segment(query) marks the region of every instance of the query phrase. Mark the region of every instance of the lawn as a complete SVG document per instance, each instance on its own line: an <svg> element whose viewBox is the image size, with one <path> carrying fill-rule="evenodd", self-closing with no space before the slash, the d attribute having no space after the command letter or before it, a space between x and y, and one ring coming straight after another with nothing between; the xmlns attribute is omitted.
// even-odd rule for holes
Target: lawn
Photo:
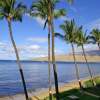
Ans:
<svg viewBox="0 0 100 100"><path fill-rule="evenodd" d="M68 96L73 95L77 96L78 98L79 96L79 100L98 100L98 98L91 96L85 94L79 91L81 90L78 89L72 89L74 90L67 91L60 93L59 98L60 96L60 100L69 100ZM53 95L53 100L57 100L55 98L55 95ZM45 100L49 100L48 96L47 98L43 99Z"/></svg>
<svg viewBox="0 0 100 100"><path fill-rule="evenodd" d="M96 83L96 86L94 87L91 81L91 80L84 82L84 84L86 88L85 87L85 91L87 91L96 95L100 96L100 77L97 77L94 79Z"/></svg>
<svg viewBox="0 0 100 100"><path fill-rule="evenodd" d="M59 94L60 100L69 100L68 96L73 95L79 97L79 100L99 100L100 98L99 99L96 97L88 95L83 92L79 92L81 91L78 89L71 89L73 90L65 91ZM97 86L93 87L93 85L91 81L92 80L85 81L84 83L84 87L85 85L84 91L94 94L98 96L100 96L100 77L96 77L98 78L95 78L95 83L96 81ZM53 100L57 100L55 98L55 93L53 96ZM43 99L45 100L49 100L48 96L47 98Z"/></svg>

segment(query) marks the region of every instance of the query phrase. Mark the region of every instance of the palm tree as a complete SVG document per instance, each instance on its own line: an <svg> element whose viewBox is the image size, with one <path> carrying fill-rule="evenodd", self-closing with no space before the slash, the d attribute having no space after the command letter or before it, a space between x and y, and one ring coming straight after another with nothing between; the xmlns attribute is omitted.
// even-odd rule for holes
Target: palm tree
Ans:
<svg viewBox="0 0 100 100"><path fill-rule="evenodd" d="M49 8L49 4L48 0L38 0L37 2L33 3L31 7L31 11L30 15L34 17L39 17L44 20L45 20L44 26L44 30L48 24L48 66L49 80L49 94L50 100L52 99L51 88L51 80L50 69L51 71L50 65L51 67L50 58L50 54L51 56L50 49L50 41L51 43L50 39L51 27L51 22L50 17L49 10L48 6ZM52 9L54 9L53 14L54 14L54 18L56 19L62 16L66 15L66 13L64 9L59 9L55 10L55 5L56 5L58 1L56 0L52 0L52 2L51 2L54 8Z"/></svg>
<svg viewBox="0 0 100 100"><path fill-rule="evenodd" d="M65 21L64 24L60 25L60 28L64 31L64 35L63 35L59 33L55 33L55 36L58 37L63 40L67 43L70 43L72 48L73 56L75 66L76 70L76 74L79 85L82 90L82 85L80 80L79 73L78 65L77 64L75 55L75 51L74 47L75 41L76 36L77 28L75 24L74 20L70 20L72 21Z"/></svg>
<svg viewBox="0 0 100 100"><path fill-rule="evenodd" d="M91 81L93 84L94 87L96 84L94 80L93 81L93 77L92 72L87 59L84 47L84 44L88 44L89 40L88 42L88 37L86 33L84 35L84 32L82 30L82 26L78 28L75 41L76 41L77 46L81 46L82 48L83 53L84 57L85 60L88 68L89 74L91 78Z"/></svg>
<svg viewBox="0 0 100 100"><path fill-rule="evenodd" d="M94 43L98 45L99 51L100 49L100 30L98 29L93 29L91 33L91 36L88 36L92 39L92 43Z"/></svg>
<svg viewBox="0 0 100 100"><path fill-rule="evenodd" d="M0 0L0 19L3 20L5 18L8 24L10 38L15 52L17 60L17 65L18 63L20 73L22 80L25 94L26 98L26 100L28 100L28 95L27 91L24 77L22 67L21 65L19 56L15 41L14 40L12 30L12 22L14 21L18 21L22 22L22 17L26 9L26 6L21 3L19 3L17 4L16 0Z"/></svg>

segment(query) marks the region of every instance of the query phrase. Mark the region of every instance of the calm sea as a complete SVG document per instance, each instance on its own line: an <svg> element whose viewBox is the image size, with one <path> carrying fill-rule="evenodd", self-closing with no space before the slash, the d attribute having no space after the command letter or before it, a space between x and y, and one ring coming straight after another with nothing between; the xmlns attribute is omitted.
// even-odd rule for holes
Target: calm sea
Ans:
<svg viewBox="0 0 100 100"><path fill-rule="evenodd" d="M15 61L0 61L0 96L11 95L19 93L23 93L22 81L21 80L20 74L18 68L18 67ZM30 91L37 91L41 89L48 88L48 63L46 62L35 62L25 61L27 62L23 61L25 62L21 62L23 67L24 74L27 86L27 89ZM59 82L59 84L62 84L70 82L74 80L76 80L75 68L74 63L70 62L57 62L57 67ZM85 63L78 63L79 68L80 72L80 77L82 78L89 77L88 71ZM100 75L100 63L89 63L90 66L92 71L93 75ZM53 70L52 73L52 84L54 84L53 74Z"/></svg>

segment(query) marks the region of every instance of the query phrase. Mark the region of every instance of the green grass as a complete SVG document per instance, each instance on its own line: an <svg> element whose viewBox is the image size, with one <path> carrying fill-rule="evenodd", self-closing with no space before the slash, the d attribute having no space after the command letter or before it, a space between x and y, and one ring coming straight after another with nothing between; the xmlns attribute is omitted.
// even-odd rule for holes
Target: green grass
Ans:
<svg viewBox="0 0 100 100"><path fill-rule="evenodd" d="M73 90L66 91L59 94L60 100L69 100L68 96L73 95L77 96L78 98L79 96L79 100L100 100L98 98L84 94L84 92L80 92L80 90L78 89L71 89ZM90 93L100 96L100 77L96 77L95 80L95 81L97 85L98 86L93 87L93 85L91 81L92 80L89 80L85 82L84 83L85 89L84 90ZM55 98L55 93L53 96L53 100L57 100ZM47 98L43 99L45 100L49 100L48 96Z"/></svg>
<svg viewBox="0 0 100 100"><path fill-rule="evenodd" d="M79 98L79 100L98 100L98 98L93 97L80 92L78 89L72 89L74 90L67 91L60 93L59 98L60 96L60 100L69 100L68 96L73 95L80 97ZM53 97L53 100L57 100L55 98L55 94ZM48 96L47 98L43 99L45 100L49 100Z"/></svg>
<svg viewBox="0 0 100 100"><path fill-rule="evenodd" d="M92 80L87 80L89 81L85 81L84 84L86 88L93 87L93 85L91 81ZM100 85L100 77L97 77L93 80L95 81L97 85Z"/></svg>
<svg viewBox="0 0 100 100"><path fill-rule="evenodd" d="M86 85L85 91L87 91L96 95L100 96L100 77L98 77L94 79L97 85L97 86L94 87L91 81L89 80L85 82L84 83L85 87Z"/></svg>

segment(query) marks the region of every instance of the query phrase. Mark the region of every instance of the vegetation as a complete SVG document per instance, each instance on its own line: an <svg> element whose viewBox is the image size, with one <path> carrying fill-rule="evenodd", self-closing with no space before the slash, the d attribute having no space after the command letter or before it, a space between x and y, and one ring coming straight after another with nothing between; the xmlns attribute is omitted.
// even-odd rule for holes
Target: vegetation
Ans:
<svg viewBox="0 0 100 100"><path fill-rule="evenodd" d="M81 93L79 89L73 89L71 90L60 93L59 97L60 95L60 100L69 100L69 97L67 96L73 95L79 97L79 100L98 100L98 98L91 96L88 95L84 93ZM55 98L55 94L53 97L53 100L57 100ZM49 100L48 97L43 100Z"/></svg>
<svg viewBox="0 0 100 100"><path fill-rule="evenodd" d="M95 81L97 85L95 86L94 87L92 83L91 85L91 80L89 80L85 82L84 83L85 87L85 91L89 91L87 92L92 93L96 95L100 96L100 77L97 77L96 76Z"/></svg>
<svg viewBox="0 0 100 100"><path fill-rule="evenodd" d="M88 37L90 37L91 40L92 38L92 43L97 44L100 51L100 30L98 29L93 29L91 33L89 34L92 34Z"/></svg>
<svg viewBox="0 0 100 100"><path fill-rule="evenodd" d="M45 20L44 26L44 30L47 25L48 25L47 29L48 27L48 66L49 80L49 92L50 100L52 99L51 88L51 77L50 72L51 74L50 70L51 70L50 55L51 55L50 48L50 37L51 29L50 31L51 27L50 16L49 11L49 7L48 9L49 4L48 0L40 0L32 4L31 9L30 15L33 17L39 17L44 20ZM62 16L66 15L66 13L64 9L62 9L56 10L55 7L57 2L58 4L58 1L54 1L54 0L50 3L54 6L53 9L54 9L53 14L55 19L56 19Z"/></svg>
<svg viewBox="0 0 100 100"><path fill-rule="evenodd" d="M84 84L86 88L91 87L93 87L93 84L91 84L91 80L87 80L89 81L85 81ZM94 78L95 81L97 86L100 85L100 77L98 77Z"/></svg>
<svg viewBox="0 0 100 100"><path fill-rule="evenodd" d="M69 100L69 97L67 97L73 95L79 97L79 100L97 100L100 98L96 97L97 96L100 96L100 77L96 77L95 80L95 81L97 85L98 86L93 86L93 83L92 85L91 80L85 81L84 83L85 87L83 92L81 91L79 90L81 89L74 89L67 91L61 92L60 94L60 98L61 100L65 100L68 99ZM91 93L95 95L97 95L95 96L91 96L91 95L84 93L86 92ZM53 96L53 100L55 100L55 93ZM44 99L44 100L48 100L48 97Z"/></svg>
<svg viewBox="0 0 100 100"><path fill-rule="evenodd" d="M76 61L75 52L74 45L76 42L75 41L78 27L77 29L77 27L74 21L75 20L70 20L72 21L65 21L64 24L60 25L60 28L64 31L64 35L63 35L59 33L55 33L55 36L58 37L63 40L67 43L70 43L72 48L73 56L75 66L76 70L76 73L77 79L79 83L80 88L82 88L82 85L80 79L78 66Z"/></svg>
<svg viewBox="0 0 100 100"><path fill-rule="evenodd" d="M88 44L88 38L87 33L84 33L82 29L84 29L81 27L83 26L79 27L77 31L76 36L75 43L76 41L77 46L81 46L82 48L83 53L86 63L89 73L89 74L91 78L91 80L94 86L96 85L95 80L94 82L93 77L91 69L88 63L88 62L85 51L84 46L84 44Z"/></svg>
<svg viewBox="0 0 100 100"><path fill-rule="evenodd" d="M78 27L75 22L74 20L69 21L65 21L60 27L64 32L64 34L56 33L55 34L54 23L54 19L56 19L62 16L66 16L66 12L65 9L60 9L56 8L56 5L62 0L35 0L35 2L33 2L29 10L27 8L22 2L20 3L17 2L17 0L0 0L0 20L6 19L7 23L8 23L9 35L15 52L18 66L19 66L19 69L23 85L24 91L26 98L26 100L29 100L28 94L27 92L26 85L22 68L20 61L19 55L15 40L14 39L12 29L12 23L17 21L22 22L23 18L23 16L27 10L31 17L39 17L43 20L45 20L44 26L44 30L47 26L48 32L48 70L49 78L48 76L49 82L49 99L52 100L51 85L51 68L50 57L52 53L52 62L54 75L55 85L56 94L55 94L53 99L59 100L61 99L66 100L66 97L67 99L69 95L73 94L79 97L80 99L81 100L97 100L96 98L89 96L83 93L81 93L79 89L74 89L69 91L65 91L65 92L59 94L58 81L58 76L56 67L55 56L55 36L58 37L66 42L66 44L70 43L72 48L73 57L75 66L77 79L79 84L80 88L83 89L80 79L79 73L79 69L77 63L75 54L75 50L74 45L81 46L82 48L83 53L87 66L91 79L88 81L87 81L84 83L86 87L85 90L94 94L96 94L100 95L100 90L99 92L100 86L100 79L93 79L93 75L92 74L91 69L88 63L85 50L84 47L85 44L89 43L93 43L98 45L99 51L100 49L100 30L98 29L93 29L87 37L87 33L84 33L82 29L82 27ZM67 2L72 3L73 3L73 0L66 0ZM91 82L92 80L92 84Z"/></svg>

